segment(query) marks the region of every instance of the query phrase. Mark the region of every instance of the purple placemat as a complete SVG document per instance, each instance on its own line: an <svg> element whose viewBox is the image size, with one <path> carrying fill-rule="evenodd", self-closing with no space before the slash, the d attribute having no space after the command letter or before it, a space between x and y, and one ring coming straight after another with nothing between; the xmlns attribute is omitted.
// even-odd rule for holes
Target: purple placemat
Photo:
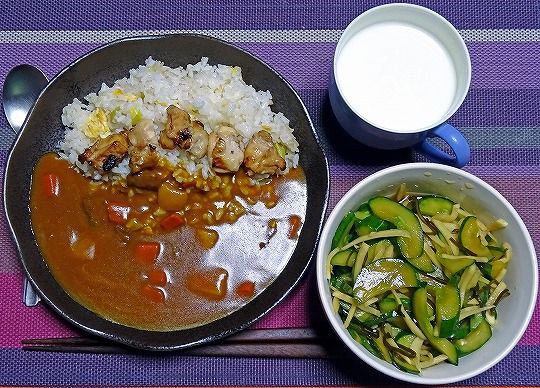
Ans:
<svg viewBox="0 0 540 388"><path fill-rule="evenodd" d="M204 33L230 41L260 57L283 75L297 90L309 110L329 160L331 175L330 210L344 193L358 181L383 167L421 158L407 150L394 152L361 151L350 141L345 140L328 104L326 90L333 52L341 31L351 20L365 10L389 1L258 1L242 0L232 3L213 1L181 2L151 1L128 2L36 1L18 1L0 1L0 79L2 83L10 68L23 62L37 65L50 77L74 59L100 44L126 36L187 31ZM450 122L462 129L472 146L472 159L466 169L494 186L516 207L530 231L536 247L540 246L540 191L540 14L537 2L526 0L486 1L474 0L412 1L430 8L443 15L459 29L470 51L473 68L473 77L469 97ZM25 308L20 299L22 272L3 216L0 229L0 385L96 385L105 386L134 385L261 386L290 385L309 386L390 384L395 383L362 363L347 361L318 360L211 358L182 357L177 355L108 355L31 353L20 350L20 339L74 334L73 330L45 307ZM537 309L525 335L511 354L491 370L463 384L470 385L534 385L540 383L537 353L540 349L540 313ZM303 327L317 323L320 317L314 304L313 276L308 276L294 293L255 326L260 327ZM0 122L4 135L0 140L0 165L4 167L8 150L14 138L3 115Z"/></svg>

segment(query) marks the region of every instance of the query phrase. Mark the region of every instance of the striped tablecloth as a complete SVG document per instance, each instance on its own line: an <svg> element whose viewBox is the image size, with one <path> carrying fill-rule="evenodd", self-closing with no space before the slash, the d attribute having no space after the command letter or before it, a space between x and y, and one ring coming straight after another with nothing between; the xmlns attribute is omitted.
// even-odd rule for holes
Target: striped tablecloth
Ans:
<svg viewBox="0 0 540 388"><path fill-rule="evenodd" d="M352 19L369 8L387 2L372 0L238 0L234 2L202 0L190 2L155 0L131 2L125 0L109 1L1 0L0 8L0 84L11 67L27 62L40 67L50 77L79 56L103 43L122 37L147 34L162 34L185 31L203 33L230 41L260 57L282 74L297 90L307 106L330 162L331 180L330 209L347 190L364 177L388 165L420 159L409 151L359 153L354 145L340 140L341 131L331 114L326 91L334 48L341 32ZM425 0L413 2L436 10L455 25L465 39L471 55L473 71L471 90L462 107L450 121L463 130L472 147L472 159L466 170L484 179L500 191L520 212L538 249L540 242L540 15L538 2L533 0ZM315 359L258 359L182 357L177 355L115 355L57 354L21 351L20 339L72 335L72 329L44 306L25 308L21 302L22 273L3 215L0 221L0 385L43 385L89 386L168 385L214 386L250 385L261 386L294 385L302 386L357 385L365 386L396 383L361 363ZM467 385L534 385L540 383L540 314L538 309L525 335L509 356L491 370L463 383ZM309 275L295 292L255 326L260 327L307 327L319 318L311 314L313 277ZM14 138L3 115L0 119L0 166L4 167L7 153Z"/></svg>

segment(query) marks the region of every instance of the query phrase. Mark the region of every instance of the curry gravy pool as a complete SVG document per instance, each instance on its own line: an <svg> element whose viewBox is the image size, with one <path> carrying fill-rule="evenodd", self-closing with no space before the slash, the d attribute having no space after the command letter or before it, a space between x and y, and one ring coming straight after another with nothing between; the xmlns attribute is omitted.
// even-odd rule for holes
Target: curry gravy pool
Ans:
<svg viewBox="0 0 540 388"><path fill-rule="evenodd" d="M274 281L285 266L295 247L297 236L306 212L306 183L302 168L291 169L286 175L274 177L254 185L243 172L219 175L221 183L220 189L204 191L191 187L183 187L173 180L164 183L158 192L128 188L121 185L94 182L83 176L66 161L52 153L42 156L33 173L31 196L31 213L33 229L41 252L55 278L72 298L104 318L127 326L149 330L164 331L198 326L225 316L245 305ZM180 194L182 210L173 207L165 212L161 206L171 192Z"/></svg>

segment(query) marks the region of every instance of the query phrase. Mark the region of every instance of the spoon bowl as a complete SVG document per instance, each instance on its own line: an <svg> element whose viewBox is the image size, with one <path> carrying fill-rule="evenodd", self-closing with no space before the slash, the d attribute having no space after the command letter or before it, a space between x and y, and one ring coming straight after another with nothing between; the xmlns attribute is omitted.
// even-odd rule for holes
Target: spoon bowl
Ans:
<svg viewBox="0 0 540 388"><path fill-rule="evenodd" d="M48 81L45 75L37 68L27 64L15 66L6 77L3 88L2 93L4 112L6 117L14 132L18 133L22 126L27 115L43 88L47 85Z"/></svg>

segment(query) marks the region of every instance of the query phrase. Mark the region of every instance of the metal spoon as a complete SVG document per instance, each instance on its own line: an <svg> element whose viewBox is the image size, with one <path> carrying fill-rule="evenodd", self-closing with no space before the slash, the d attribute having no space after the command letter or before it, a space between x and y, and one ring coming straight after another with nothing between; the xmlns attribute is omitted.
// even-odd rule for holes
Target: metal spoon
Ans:
<svg viewBox="0 0 540 388"><path fill-rule="evenodd" d="M10 71L6 77L3 87L2 93L4 113L11 127L16 134L20 132L22 126L27 115L41 91L47 85L48 81L45 75L37 68L30 65L24 64L15 67ZM23 294L23 301L25 305L30 307L38 304L40 299L26 277L24 277Z"/></svg>
<svg viewBox="0 0 540 388"><path fill-rule="evenodd" d="M27 115L42 89L47 85L48 81L45 75L37 68L31 65L23 64L15 67L10 71L6 77L3 87L3 106L5 115L14 132L18 133L22 126Z"/></svg>

